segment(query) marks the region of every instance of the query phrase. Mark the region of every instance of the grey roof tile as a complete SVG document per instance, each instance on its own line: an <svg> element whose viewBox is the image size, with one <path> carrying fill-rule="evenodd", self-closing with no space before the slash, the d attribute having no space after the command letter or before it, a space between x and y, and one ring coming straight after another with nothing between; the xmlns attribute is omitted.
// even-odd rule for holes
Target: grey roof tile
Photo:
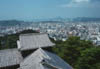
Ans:
<svg viewBox="0 0 100 69"><path fill-rule="evenodd" d="M56 45L55 44L51 42L47 34L41 33L33 33L29 34L24 34L20 35L19 42L18 41L18 46L21 46L17 48L21 48L19 49L22 50L34 49L42 47L48 47Z"/></svg>
<svg viewBox="0 0 100 69"><path fill-rule="evenodd" d="M25 58L24 61L19 65L22 66L18 69L50 69L54 68L57 69L55 68L60 69L73 69L70 65L63 60L58 56L55 54L49 52L41 49L40 47L38 50L37 50L33 53L27 57L26 56L26 60ZM49 66L49 67L48 68L48 66ZM49 68L50 67L52 68Z"/></svg>
<svg viewBox="0 0 100 69"><path fill-rule="evenodd" d="M20 64L20 63L23 59L20 52L16 49L8 49L4 50L0 50L0 67L4 67L9 66Z"/></svg>

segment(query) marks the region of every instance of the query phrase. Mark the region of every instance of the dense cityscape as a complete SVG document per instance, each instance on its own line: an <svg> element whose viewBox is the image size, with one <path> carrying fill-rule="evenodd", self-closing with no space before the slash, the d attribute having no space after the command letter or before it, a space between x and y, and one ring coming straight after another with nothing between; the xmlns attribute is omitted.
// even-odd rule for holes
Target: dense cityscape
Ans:
<svg viewBox="0 0 100 69"><path fill-rule="evenodd" d="M0 36L3 36L9 34L13 34L17 33L21 31L30 29L35 30L41 33L45 33L49 34L49 37L53 38L55 40L59 40L66 41L69 36L77 36L81 38L83 41L84 39L87 40L93 41L94 44L99 45L100 45L100 22L69 22L53 21L41 21L39 22L33 22L23 23L21 22L19 26L18 24L5 26L0 26L1 31L0 32ZM8 22L10 22L9 20Z"/></svg>

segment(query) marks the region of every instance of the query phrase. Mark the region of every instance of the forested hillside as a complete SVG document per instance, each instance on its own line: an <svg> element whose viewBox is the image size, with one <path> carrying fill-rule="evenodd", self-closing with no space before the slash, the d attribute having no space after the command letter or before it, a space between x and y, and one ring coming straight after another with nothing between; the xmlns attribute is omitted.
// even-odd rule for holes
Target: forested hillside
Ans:
<svg viewBox="0 0 100 69"><path fill-rule="evenodd" d="M99 45L98 47L94 45L93 45L91 41L81 40L80 41L80 37L77 37L73 36L75 37L71 36L73 37L69 37L67 41L64 42L60 41L55 41L57 42L53 41L57 44L56 45L53 49L54 53L55 52L67 62L71 65L76 69L100 69L100 49Z"/></svg>

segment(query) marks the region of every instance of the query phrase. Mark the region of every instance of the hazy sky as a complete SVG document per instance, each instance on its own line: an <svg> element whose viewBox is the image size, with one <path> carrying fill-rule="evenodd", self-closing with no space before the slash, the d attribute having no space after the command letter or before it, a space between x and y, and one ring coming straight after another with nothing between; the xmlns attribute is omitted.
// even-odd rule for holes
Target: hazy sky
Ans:
<svg viewBox="0 0 100 69"><path fill-rule="evenodd" d="M25 20L31 20L35 18L39 18L39 19L43 18L47 18L60 17L58 16L63 17L100 17L100 0L0 0L0 20L14 19Z"/></svg>

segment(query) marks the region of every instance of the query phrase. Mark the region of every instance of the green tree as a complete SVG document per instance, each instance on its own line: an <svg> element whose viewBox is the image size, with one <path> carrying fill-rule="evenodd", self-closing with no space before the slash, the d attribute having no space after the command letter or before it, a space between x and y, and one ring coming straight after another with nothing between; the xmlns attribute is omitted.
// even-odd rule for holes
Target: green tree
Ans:
<svg viewBox="0 0 100 69"><path fill-rule="evenodd" d="M87 49L81 52L81 56L78 61L76 66L74 67L77 69L100 69L100 48L98 47L95 48Z"/></svg>
<svg viewBox="0 0 100 69"><path fill-rule="evenodd" d="M13 35L8 35L7 37L6 44L6 48L17 48L17 40L20 38L15 34Z"/></svg>
<svg viewBox="0 0 100 69"><path fill-rule="evenodd" d="M79 55L80 57L81 51L82 51L86 49L94 47L94 46L91 41L81 40L80 41L80 37L70 36L72 37L70 37L64 42L56 42L56 45L53 49L53 51L59 55L61 57L67 62L73 66L74 67L75 66L77 61L78 61Z"/></svg>

